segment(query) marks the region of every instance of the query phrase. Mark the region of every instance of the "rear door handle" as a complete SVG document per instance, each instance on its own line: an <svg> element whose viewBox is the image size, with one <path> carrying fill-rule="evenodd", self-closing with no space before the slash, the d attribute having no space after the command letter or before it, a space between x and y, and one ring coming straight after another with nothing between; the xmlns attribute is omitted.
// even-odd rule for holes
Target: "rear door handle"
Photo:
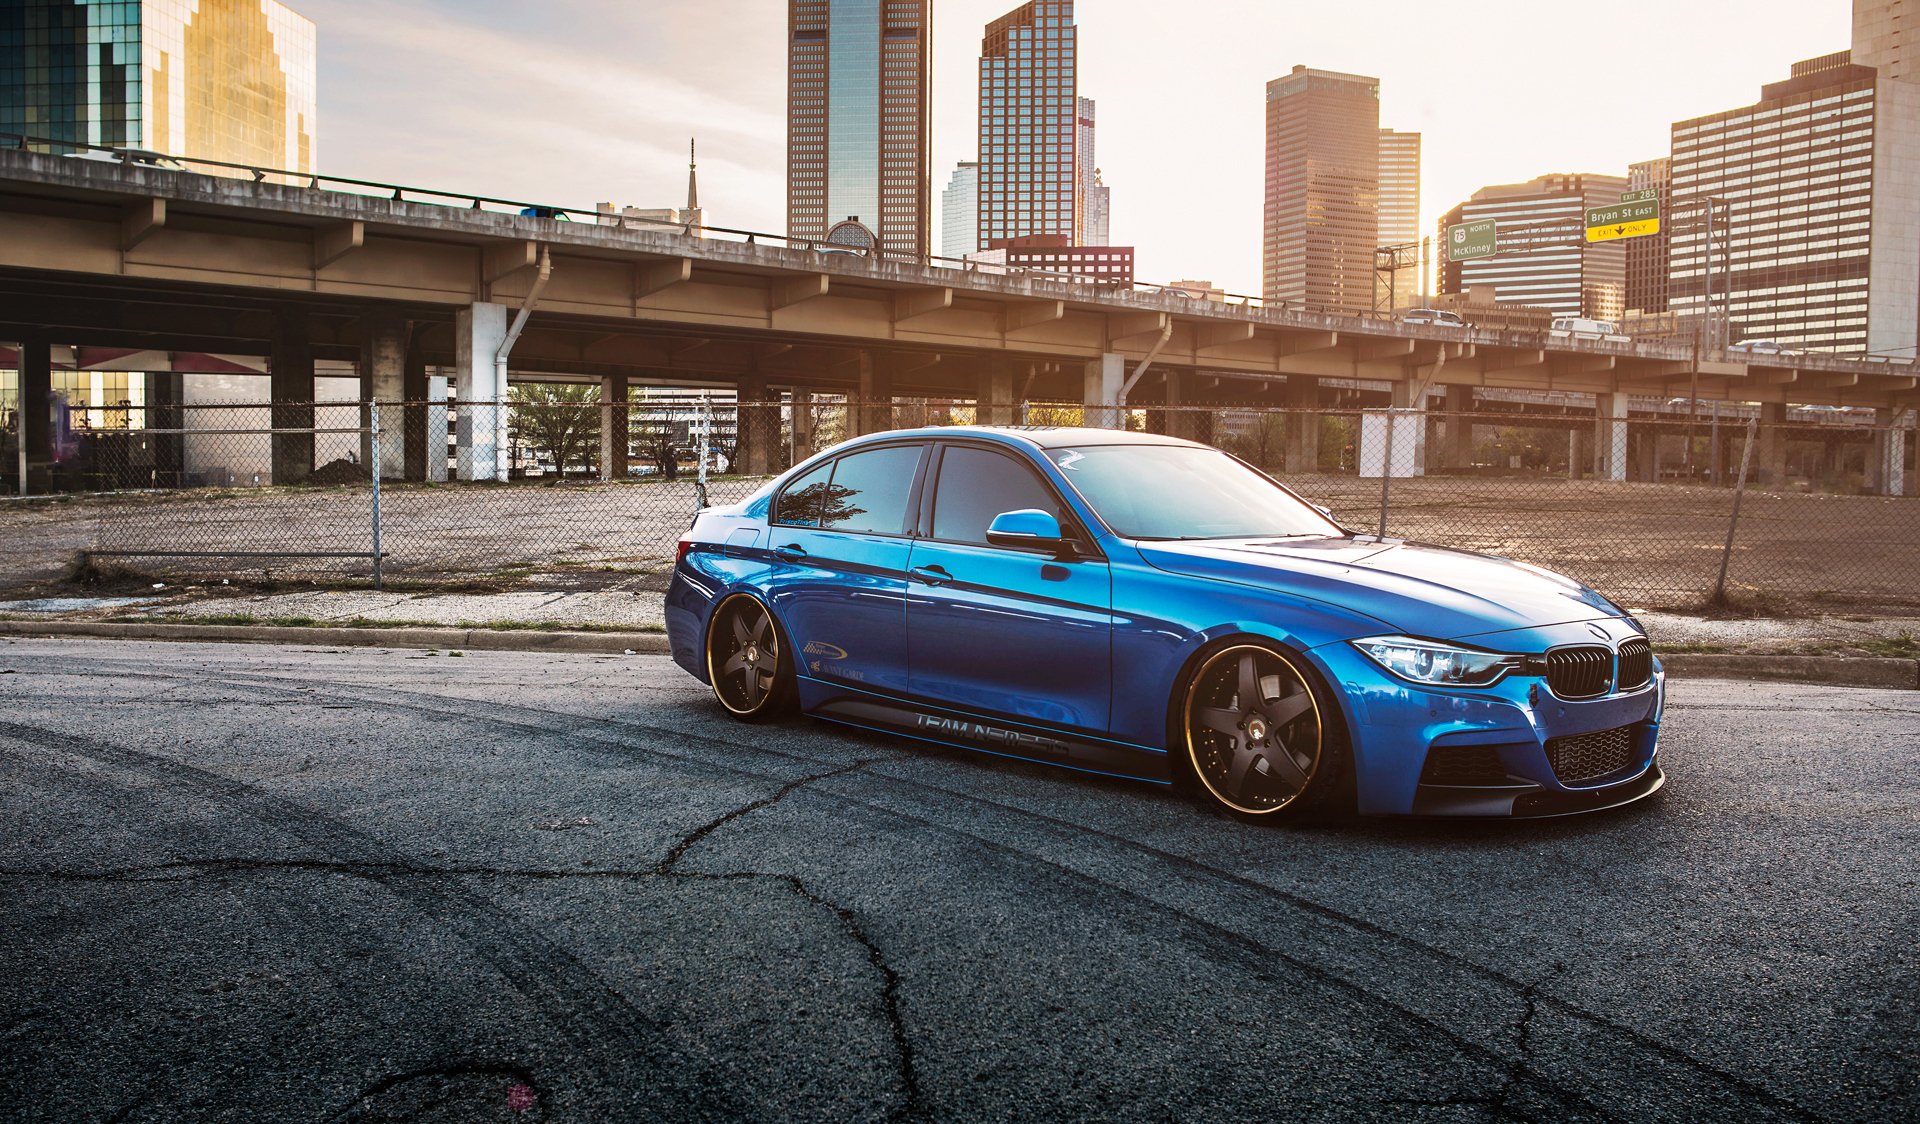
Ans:
<svg viewBox="0 0 1920 1124"><path fill-rule="evenodd" d="M784 560L791 561L799 560L808 556L808 552L797 544L784 544L774 548L774 553Z"/></svg>
<svg viewBox="0 0 1920 1124"><path fill-rule="evenodd" d="M914 567L910 571L914 576L925 584L935 586L941 585L953 580L952 575L936 564L922 567Z"/></svg>

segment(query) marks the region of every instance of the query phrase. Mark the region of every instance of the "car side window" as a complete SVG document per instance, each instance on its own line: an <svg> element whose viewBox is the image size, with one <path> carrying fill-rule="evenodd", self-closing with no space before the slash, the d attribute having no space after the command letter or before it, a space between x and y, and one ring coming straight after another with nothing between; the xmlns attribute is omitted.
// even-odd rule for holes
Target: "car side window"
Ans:
<svg viewBox="0 0 1920 1124"><path fill-rule="evenodd" d="M1065 515L1056 496L1034 471L1010 456L984 449L958 445L947 447L941 461L934 501L933 538L943 541L987 545L987 529L995 515L1014 510L1036 509L1048 512L1065 523Z"/></svg>
<svg viewBox="0 0 1920 1124"><path fill-rule="evenodd" d="M835 461L824 462L788 484L779 496L775 508L775 523L779 525L802 527L818 527Z"/></svg>
<svg viewBox="0 0 1920 1124"><path fill-rule="evenodd" d="M819 524L823 529L888 534L904 534L908 503L924 445L886 447L854 453L837 459L830 482L818 505Z"/></svg>

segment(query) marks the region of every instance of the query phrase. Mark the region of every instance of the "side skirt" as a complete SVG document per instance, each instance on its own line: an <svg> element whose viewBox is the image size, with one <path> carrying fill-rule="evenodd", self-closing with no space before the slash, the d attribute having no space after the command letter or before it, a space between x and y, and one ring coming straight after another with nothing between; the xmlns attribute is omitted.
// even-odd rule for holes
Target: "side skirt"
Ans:
<svg viewBox="0 0 1920 1124"><path fill-rule="evenodd" d="M828 696L805 707L807 713L823 720L1004 757L1057 766L1100 775L1168 784L1170 779L1165 751L996 718L981 718L966 713L849 689L845 685L801 677L803 696Z"/></svg>

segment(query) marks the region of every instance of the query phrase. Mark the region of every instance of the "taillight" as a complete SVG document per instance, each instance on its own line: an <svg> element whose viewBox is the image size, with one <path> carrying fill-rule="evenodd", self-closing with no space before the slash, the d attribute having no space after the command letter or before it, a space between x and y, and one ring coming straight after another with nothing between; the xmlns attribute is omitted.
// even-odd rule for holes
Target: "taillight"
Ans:
<svg viewBox="0 0 1920 1124"><path fill-rule="evenodd" d="M690 538L682 538L677 541L676 558L676 565L683 562L691 550L694 545L694 541Z"/></svg>

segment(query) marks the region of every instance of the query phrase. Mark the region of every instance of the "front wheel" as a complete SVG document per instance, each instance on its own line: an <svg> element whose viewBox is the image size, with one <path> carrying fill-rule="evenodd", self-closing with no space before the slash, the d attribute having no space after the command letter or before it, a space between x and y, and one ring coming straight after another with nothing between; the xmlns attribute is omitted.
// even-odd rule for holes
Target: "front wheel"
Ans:
<svg viewBox="0 0 1920 1124"><path fill-rule="evenodd" d="M1223 647L1204 657L1189 679L1179 715L1187 764L1203 800L1243 819L1286 820L1325 806L1343 782L1347 761L1337 713L1316 687L1310 674L1287 655L1267 645L1248 642Z"/></svg>
<svg viewBox="0 0 1920 1124"><path fill-rule="evenodd" d="M766 606L749 594L735 594L724 600L715 610L709 626L706 645L707 675L716 698L733 717L750 722L770 721L793 710L795 692L794 675L777 625Z"/></svg>

